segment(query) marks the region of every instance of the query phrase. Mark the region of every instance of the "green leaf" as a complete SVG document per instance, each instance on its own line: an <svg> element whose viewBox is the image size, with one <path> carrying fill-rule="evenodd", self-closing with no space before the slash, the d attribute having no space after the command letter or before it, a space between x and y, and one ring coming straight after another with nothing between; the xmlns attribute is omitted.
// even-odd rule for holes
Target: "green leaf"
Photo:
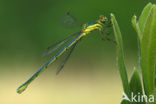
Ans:
<svg viewBox="0 0 156 104"><path fill-rule="evenodd" d="M152 9L152 4L150 3L148 4L147 4L143 10L139 19L139 21L137 21L137 17L134 15L132 18L132 24L137 33L140 40L141 40L142 35L146 22L149 15Z"/></svg>
<svg viewBox="0 0 156 104"><path fill-rule="evenodd" d="M111 14L111 21L113 26L114 34L116 39L117 53L118 53L117 57L118 61L117 59L118 63L118 66L121 78L122 79L123 89L126 95L130 98L130 90L128 80L127 73L124 61L124 60L123 45L121 33L117 22L115 18L114 14Z"/></svg>
<svg viewBox="0 0 156 104"><path fill-rule="evenodd" d="M156 104L156 90L154 90L152 94L153 97L154 95L154 101L153 103L151 99L151 103L148 104Z"/></svg>
<svg viewBox="0 0 156 104"><path fill-rule="evenodd" d="M141 50L140 45L141 35L141 31L137 21L137 17L135 15L132 17L132 21L131 21L133 26L136 31L138 36L137 37L138 49L139 63L141 63L141 57L140 59L141 55Z"/></svg>
<svg viewBox="0 0 156 104"><path fill-rule="evenodd" d="M131 94L132 93L135 95L139 95L137 94L142 95L143 95L142 85L141 82L138 70L134 69L134 71L131 78L130 82L129 86L130 85ZM140 102L134 102L131 104L144 104L146 103ZM137 97L136 99L138 99Z"/></svg>
<svg viewBox="0 0 156 104"><path fill-rule="evenodd" d="M140 41L141 39L141 31L137 21L137 17L134 15L132 18L132 24L138 35L139 39Z"/></svg>
<svg viewBox="0 0 156 104"><path fill-rule="evenodd" d="M148 3L143 10L139 19L138 25L139 25L141 33L140 35L142 35L142 34L144 30L145 25L148 17L152 9L152 4L150 3Z"/></svg>
<svg viewBox="0 0 156 104"><path fill-rule="evenodd" d="M155 69L156 53L156 5L153 5L153 7L150 13L150 15L149 15L146 23L145 26L142 39L141 44L141 61L142 73L144 85L146 95L148 95L152 93L155 87Z"/></svg>

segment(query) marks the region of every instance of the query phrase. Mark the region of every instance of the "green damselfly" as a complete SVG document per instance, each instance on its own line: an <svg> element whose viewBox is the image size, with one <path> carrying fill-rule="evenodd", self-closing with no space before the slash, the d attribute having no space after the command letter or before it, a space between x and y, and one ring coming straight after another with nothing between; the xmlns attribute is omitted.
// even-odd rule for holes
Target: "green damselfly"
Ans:
<svg viewBox="0 0 156 104"><path fill-rule="evenodd" d="M62 41L59 42L55 45L50 46L47 50L43 55L43 56L48 55L54 52L55 51L70 40L70 39L74 38L73 40L66 45L63 49L58 52L46 63L34 74L28 79L25 83L18 87L17 92L18 94L19 92L19 94L23 92L32 81L43 71L52 63L60 56L67 51L70 53L68 54L63 62L58 69L56 73L57 75L60 72L69 58L75 47L80 41L83 37L87 35L91 32L97 30L101 33L103 33L106 29L106 27L111 27L111 24L110 23L105 16L100 16L100 18L96 21L89 23L85 24L82 26L82 30L81 31L70 36ZM106 39L110 41L110 39L106 36L108 35L104 35L103 39Z"/></svg>

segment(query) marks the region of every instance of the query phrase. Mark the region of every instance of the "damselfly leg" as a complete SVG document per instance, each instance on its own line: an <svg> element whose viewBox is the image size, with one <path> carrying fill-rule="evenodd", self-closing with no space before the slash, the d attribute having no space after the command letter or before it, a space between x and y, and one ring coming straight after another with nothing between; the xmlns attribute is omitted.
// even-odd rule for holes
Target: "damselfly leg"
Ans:
<svg viewBox="0 0 156 104"><path fill-rule="evenodd" d="M112 26L112 25L111 21L107 21L105 24L104 28L103 28L100 30L99 31L102 38L102 40L112 42L115 44L116 44L116 41L110 38L110 33L111 35L113 31Z"/></svg>

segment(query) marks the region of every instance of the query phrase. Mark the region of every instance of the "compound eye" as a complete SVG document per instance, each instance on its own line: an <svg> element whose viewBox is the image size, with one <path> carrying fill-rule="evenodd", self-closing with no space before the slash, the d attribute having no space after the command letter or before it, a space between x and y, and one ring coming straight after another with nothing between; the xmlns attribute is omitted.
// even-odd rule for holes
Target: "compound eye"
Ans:
<svg viewBox="0 0 156 104"><path fill-rule="evenodd" d="M100 15L100 20L103 24L104 23L107 21L107 18L102 15Z"/></svg>
<svg viewBox="0 0 156 104"><path fill-rule="evenodd" d="M106 18L102 15L101 15L98 17L102 20L104 20Z"/></svg>

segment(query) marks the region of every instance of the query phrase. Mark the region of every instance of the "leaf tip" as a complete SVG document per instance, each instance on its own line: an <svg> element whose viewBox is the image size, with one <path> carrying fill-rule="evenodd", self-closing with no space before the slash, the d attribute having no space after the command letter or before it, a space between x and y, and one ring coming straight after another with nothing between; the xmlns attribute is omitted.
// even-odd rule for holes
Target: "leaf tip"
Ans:
<svg viewBox="0 0 156 104"><path fill-rule="evenodd" d="M137 16L135 14L132 18L132 23L134 27L137 23Z"/></svg>
<svg viewBox="0 0 156 104"><path fill-rule="evenodd" d="M109 14L112 16L110 17L114 17L114 14L113 13Z"/></svg>

